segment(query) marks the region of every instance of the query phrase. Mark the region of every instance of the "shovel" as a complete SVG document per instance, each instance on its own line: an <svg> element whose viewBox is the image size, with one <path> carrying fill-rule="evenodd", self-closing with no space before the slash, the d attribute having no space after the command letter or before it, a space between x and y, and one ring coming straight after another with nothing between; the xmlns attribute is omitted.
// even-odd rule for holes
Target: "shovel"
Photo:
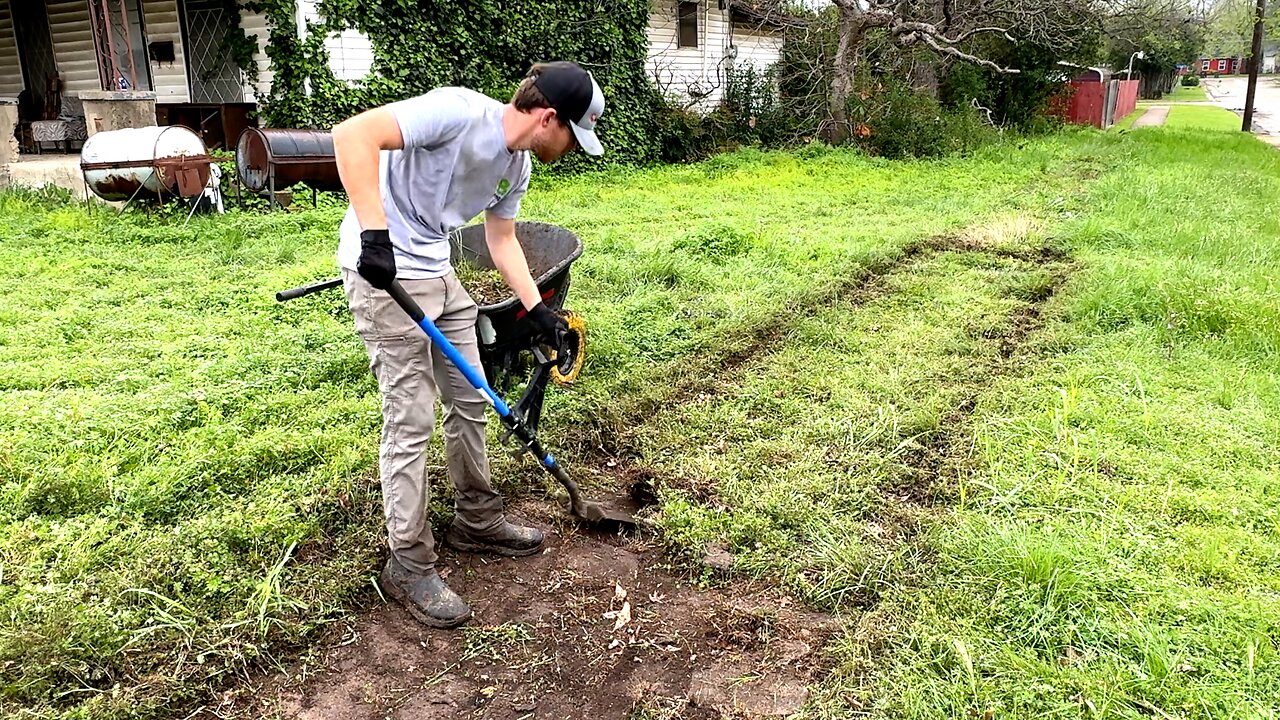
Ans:
<svg viewBox="0 0 1280 720"><path fill-rule="evenodd" d="M397 281L393 281L387 292L396 302L442 351L452 364L460 370L469 382L495 410L510 433L522 443L525 450L534 456L545 470L556 478L569 494L569 510L572 515L587 523L628 530L637 529L640 523L632 515L607 508L597 503L584 500L575 481L569 476L552 455L543 448L534 431L527 427L524 423L492 388L481 374L469 364Z"/></svg>

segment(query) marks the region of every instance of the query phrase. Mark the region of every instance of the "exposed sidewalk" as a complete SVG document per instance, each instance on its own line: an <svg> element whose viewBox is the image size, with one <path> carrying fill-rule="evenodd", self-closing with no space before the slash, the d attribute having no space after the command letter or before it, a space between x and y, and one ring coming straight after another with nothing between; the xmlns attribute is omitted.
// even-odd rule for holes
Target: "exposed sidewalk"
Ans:
<svg viewBox="0 0 1280 720"><path fill-rule="evenodd" d="M1158 105L1151 107L1133 123L1132 128L1160 126L1166 122L1170 109L1170 105Z"/></svg>

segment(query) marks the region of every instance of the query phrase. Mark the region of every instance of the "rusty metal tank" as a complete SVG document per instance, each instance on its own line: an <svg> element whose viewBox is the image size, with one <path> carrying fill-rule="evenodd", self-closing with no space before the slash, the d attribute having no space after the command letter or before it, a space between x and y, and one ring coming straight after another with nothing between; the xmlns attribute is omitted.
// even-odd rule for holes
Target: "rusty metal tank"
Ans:
<svg viewBox="0 0 1280 720"><path fill-rule="evenodd" d="M314 189L336 191L343 190L336 163L331 132L303 129L275 129L247 128L239 137L236 150L236 162L239 177L243 186L254 193L274 192L302 182Z"/></svg>
<svg viewBox="0 0 1280 720"><path fill-rule="evenodd" d="M201 194L209 182L213 161L200 137L188 128L180 126L152 126L97 132L82 145L80 165L86 184L95 195L110 201L126 201L136 199L154 200L169 197L191 198Z"/></svg>

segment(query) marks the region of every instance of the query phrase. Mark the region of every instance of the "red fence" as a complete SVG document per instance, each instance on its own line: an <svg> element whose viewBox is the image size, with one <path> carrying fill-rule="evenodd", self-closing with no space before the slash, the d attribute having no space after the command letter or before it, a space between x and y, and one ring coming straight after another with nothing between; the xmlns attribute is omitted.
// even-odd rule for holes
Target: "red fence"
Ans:
<svg viewBox="0 0 1280 720"><path fill-rule="evenodd" d="M1138 98L1139 80L1117 81L1119 87L1113 116L1111 122L1113 123L1127 116L1135 110Z"/></svg>
<svg viewBox="0 0 1280 720"><path fill-rule="evenodd" d="M1100 128L1103 127L1106 93L1106 84L1102 82L1071 81L1072 92L1067 111L1067 121L1074 124L1090 124Z"/></svg>
<svg viewBox="0 0 1280 720"><path fill-rule="evenodd" d="M1066 114L1068 122L1079 124L1089 124L1099 128L1109 127L1118 119L1125 117L1136 109L1139 80L1105 82L1093 81L1074 81L1070 83L1072 90Z"/></svg>

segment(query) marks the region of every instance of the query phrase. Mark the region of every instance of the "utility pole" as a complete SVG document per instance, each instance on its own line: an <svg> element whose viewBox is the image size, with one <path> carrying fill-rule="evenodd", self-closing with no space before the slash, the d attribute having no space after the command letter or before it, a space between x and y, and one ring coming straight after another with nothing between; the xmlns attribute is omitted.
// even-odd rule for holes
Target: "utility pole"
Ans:
<svg viewBox="0 0 1280 720"><path fill-rule="evenodd" d="M1243 120L1242 131L1247 132L1252 132L1252 123L1258 78L1261 60L1264 32L1264 21L1266 9L1266 0L1257 0L1257 4L1249 69L1248 85Z"/></svg>

